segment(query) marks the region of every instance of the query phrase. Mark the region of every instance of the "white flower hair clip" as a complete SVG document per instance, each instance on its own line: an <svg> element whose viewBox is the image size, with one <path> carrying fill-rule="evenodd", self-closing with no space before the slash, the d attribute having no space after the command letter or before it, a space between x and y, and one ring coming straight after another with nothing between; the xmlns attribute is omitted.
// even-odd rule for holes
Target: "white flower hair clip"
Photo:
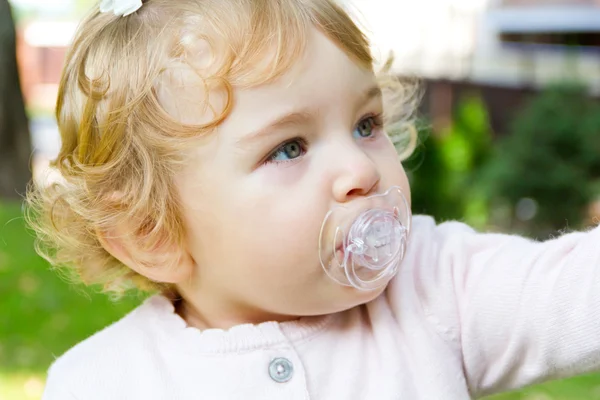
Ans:
<svg viewBox="0 0 600 400"><path fill-rule="evenodd" d="M109 12L113 12L116 16L120 16L124 17L133 13L140 9L143 4L143 0L102 0L100 3L100 11L104 13Z"/></svg>

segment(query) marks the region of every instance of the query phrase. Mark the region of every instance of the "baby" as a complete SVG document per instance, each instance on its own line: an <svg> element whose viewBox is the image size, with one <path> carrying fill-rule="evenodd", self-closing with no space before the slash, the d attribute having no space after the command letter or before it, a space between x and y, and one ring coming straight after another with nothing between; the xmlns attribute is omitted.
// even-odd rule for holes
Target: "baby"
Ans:
<svg viewBox="0 0 600 400"><path fill-rule="evenodd" d="M133 287L154 293L142 305L121 320L79 344L58 359L50 370L44 400L145 399L469 399L600 368L600 230L570 234L543 244L509 235L479 234L456 221L437 225L431 217L410 215L410 187L398 156L396 138L408 129L413 88L375 74L368 41L349 16L331 0L103 0L82 23L67 57L56 108L63 146L54 165L64 178L56 185L31 190L28 199L38 237L38 251L54 265L76 273L86 284L102 284L108 293L119 294ZM399 150L410 153L411 138Z"/></svg>

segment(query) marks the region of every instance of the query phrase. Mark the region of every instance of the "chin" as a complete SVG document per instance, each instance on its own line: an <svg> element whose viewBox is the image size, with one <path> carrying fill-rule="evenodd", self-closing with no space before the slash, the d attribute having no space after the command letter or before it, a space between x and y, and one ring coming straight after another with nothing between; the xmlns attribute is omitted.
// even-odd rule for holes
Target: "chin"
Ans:
<svg viewBox="0 0 600 400"><path fill-rule="evenodd" d="M375 299L381 295L386 289L387 288L387 284L383 286L383 287L372 290L367 291L363 291L356 289L353 288L356 297L358 302L359 303L355 305L361 305L369 302Z"/></svg>
<svg viewBox="0 0 600 400"><path fill-rule="evenodd" d="M330 313L342 312L370 302L379 297L386 289L387 285L374 290L365 291L356 289L357 288L340 286L342 293L334 304L336 304L336 309L329 312Z"/></svg>

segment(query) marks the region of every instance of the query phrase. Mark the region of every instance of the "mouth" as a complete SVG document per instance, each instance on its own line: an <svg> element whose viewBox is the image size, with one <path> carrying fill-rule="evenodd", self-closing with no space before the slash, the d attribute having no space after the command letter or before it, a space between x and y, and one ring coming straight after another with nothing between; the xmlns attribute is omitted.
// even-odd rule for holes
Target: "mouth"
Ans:
<svg viewBox="0 0 600 400"><path fill-rule="evenodd" d="M387 192L362 198L347 204L339 204L334 206L327 212L321 225L318 244L319 260L327 275L339 284L363 290L369 290L383 286L387 279L396 273L398 264L403 256L404 242L410 226L410 208L399 187L391 187Z"/></svg>
<svg viewBox="0 0 600 400"><path fill-rule="evenodd" d="M334 249L334 255L337 260L341 263L344 258L345 252L345 245L343 239L341 239Z"/></svg>

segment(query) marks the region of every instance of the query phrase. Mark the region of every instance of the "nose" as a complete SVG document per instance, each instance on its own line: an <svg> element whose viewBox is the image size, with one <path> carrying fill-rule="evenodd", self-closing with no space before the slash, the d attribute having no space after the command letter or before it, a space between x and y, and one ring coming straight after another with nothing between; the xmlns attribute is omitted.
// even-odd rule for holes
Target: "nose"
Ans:
<svg viewBox="0 0 600 400"><path fill-rule="evenodd" d="M346 202L360 196L365 196L370 194L376 190L381 177L377 166L369 156L361 149L356 146L348 145L343 153L345 155L334 161L338 162L337 168L338 172L333 183L333 196L335 200L340 203Z"/></svg>

